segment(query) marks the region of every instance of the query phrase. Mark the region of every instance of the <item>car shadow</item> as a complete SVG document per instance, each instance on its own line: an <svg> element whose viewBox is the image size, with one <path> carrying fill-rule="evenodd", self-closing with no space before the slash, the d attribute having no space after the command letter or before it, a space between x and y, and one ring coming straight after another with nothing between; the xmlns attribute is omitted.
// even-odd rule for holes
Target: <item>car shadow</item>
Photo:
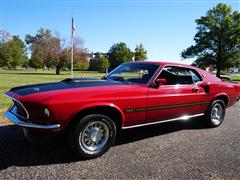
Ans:
<svg viewBox="0 0 240 180"><path fill-rule="evenodd" d="M84 159L80 159L76 157L67 144L65 136L61 135L56 136L49 139L45 142L38 145L33 145L28 143L25 139L21 128L12 124L7 126L0 126L0 170L5 169L12 166L33 166L53 164L70 163L68 162L84 161ZM174 122L164 123L157 125L136 128L124 130L120 131L120 132L114 146L117 146L153 137L174 132L181 130L194 129L198 129L205 128L203 124L201 123L203 119L195 118L196 119L184 122Z"/></svg>
<svg viewBox="0 0 240 180"><path fill-rule="evenodd" d="M136 128L133 128L122 130L119 134L115 143L115 146L129 143L149 138L175 132L177 131L191 129L191 130L198 129L205 129L207 128L205 123L203 123L204 120L202 116L202 118L196 118L186 121L182 121L168 122L149 126L145 126Z"/></svg>

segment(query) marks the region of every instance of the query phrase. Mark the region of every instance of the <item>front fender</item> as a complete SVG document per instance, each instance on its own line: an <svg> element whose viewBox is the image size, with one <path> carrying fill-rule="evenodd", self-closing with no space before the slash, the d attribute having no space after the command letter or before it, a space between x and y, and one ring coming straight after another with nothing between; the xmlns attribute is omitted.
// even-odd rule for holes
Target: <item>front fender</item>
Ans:
<svg viewBox="0 0 240 180"><path fill-rule="evenodd" d="M70 119L73 120L76 115L81 112L90 108L105 107L109 107L114 108L121 114L122 120L122 127L125 121L125 116L121 108L118 106L112 103L104 102L94 102L96 103L91 103L85 104L82 106L78 108L76 108L76 109L71 115Z"/></svg>

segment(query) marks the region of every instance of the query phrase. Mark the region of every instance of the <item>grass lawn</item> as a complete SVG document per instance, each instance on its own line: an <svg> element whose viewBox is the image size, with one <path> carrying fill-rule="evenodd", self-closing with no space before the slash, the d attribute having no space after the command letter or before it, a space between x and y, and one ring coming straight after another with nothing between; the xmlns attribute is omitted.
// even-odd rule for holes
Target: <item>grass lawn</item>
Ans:
<svg viewBox="0 0 240 180"><path fill-rule="evenodd" d="M240 82L240 75L231 75L233 76L227 76L233 81Z"/></svg>
<svg viewBox="0 0 240 180"><path fill-rule="evenodd" d="M5 123L8 122L4 117L3 119L3 113L10 105L12 103L11 100L3 95L6 91L13 87L21 85L32 84L38 83L53 82L60 81L71 76L69 71L61 71L61 75L55 75L55 71L50 71L36 70L38 71L32 70L6 70L0 69L0 125ZM79 72L75 71L77 72L74 72L74 77L85 77L98 78L103 77L104 74L96 72L84 71Z"/></svg>

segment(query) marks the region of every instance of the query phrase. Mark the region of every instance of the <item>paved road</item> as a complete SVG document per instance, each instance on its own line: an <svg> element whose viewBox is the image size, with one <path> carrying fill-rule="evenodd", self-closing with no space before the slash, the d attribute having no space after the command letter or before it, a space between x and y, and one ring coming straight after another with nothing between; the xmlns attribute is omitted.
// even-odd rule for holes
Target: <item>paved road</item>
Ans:
<svg viewBox="0 0 240 180"><path fill-rule="evenodd" d="M184 179L240 179L240 102L233 107L227 110L226 118L223 124L219 128L211 129L205 129L201 124L201 117L185 123L175 122L154 126L123 131L117 141L115 146L110 149L104 156L93 160L77 160L71 152L62 137L57 141L52 140L41 147L34 147L28 144L24 139L21 129L15 126L4 126L0 127L0 179L67 179L92 178L96 179L109 178L113 179L118 178L126 179L128 178L135 179L146 178L175 179L179 178Z"/></svg>

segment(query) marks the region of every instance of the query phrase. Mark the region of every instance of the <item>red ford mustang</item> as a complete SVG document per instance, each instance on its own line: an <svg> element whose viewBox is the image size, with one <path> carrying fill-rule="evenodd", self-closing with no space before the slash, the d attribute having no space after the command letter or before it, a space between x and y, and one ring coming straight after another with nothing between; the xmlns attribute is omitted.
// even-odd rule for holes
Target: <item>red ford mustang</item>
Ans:
<svg viewBox="0 0 240 180"><path fill-rule="evenodd" d="M240 84L229 82L224 82L216 77L200 69L190 66L172 63L162 62L135 62L131 63L124 63L118 67L101 79L90 79L82 78L66 79L60 82L14 87L4 94L13 100L13 104L5 114L6 117L16 124L23 127L25 136L29 139L33 139L38 135L45 133L62 132L67 132L70 144L76 154L88 158L98 157L108 150L115 140L118 131L122 129L132 128L166 122L181 120L186 120L193 117L203 116L202 123L206 123L209 127L218 127L223 121L226 108L231 106L239 100L240 96Z"/></svg>

